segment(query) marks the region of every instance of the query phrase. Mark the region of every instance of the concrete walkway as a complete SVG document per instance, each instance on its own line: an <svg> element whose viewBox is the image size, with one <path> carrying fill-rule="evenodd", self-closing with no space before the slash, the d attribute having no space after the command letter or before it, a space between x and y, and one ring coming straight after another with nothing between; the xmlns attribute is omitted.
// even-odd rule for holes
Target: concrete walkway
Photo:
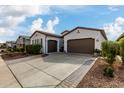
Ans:
<svg viewBox="0 0 124 93"><path fill-rule="evenodd" d="M0 56L0 88L20 88L21 87L18 82L17 82L15 78L7 66L4 62L2 58Z"/></svg>

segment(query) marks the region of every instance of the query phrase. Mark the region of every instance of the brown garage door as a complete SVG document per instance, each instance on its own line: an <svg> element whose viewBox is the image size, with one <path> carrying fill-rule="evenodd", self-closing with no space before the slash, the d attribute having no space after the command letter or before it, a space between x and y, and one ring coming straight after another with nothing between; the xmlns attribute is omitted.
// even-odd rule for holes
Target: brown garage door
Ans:
<svg viewBox="0 0 124 93"><path fill-rule="evenodd" d="M55 40L48 40L48 52L57 52L57 41Z"/></svg>
<svg viewBox="0 0 124 93"><path fill-rule="evenodd" d="M84 39L78 39L72 40L68 40L67 45L67 51L73 53L81 53L92 54L94 50L94 39L88 38Z"/></svg>

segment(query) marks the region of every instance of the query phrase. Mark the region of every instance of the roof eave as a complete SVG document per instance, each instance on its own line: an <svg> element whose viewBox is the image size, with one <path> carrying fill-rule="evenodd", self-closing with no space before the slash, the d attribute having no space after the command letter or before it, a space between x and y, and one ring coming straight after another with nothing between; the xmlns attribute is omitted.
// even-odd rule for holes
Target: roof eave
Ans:
<svg viewBox="0 0 124 93"><path fill-rule="evenodd" d="M47 36L58 37L56 38L61 38L63 36L56 35L49 33L44 32L42 31L43 32L36 30L30 37L31 39L33 35L37 32L43 34Z"/></svg>
<svg viewBox="0 0 124 93"><path fill-rule="evenodd" d="M84 29L93 30L100 31L105 31L102 29L91 28L85 27L78 27L80 26L73 28L75 29L69 30L71 31L63 35L63 37L75 30L78 29ZM105 39L108 40L106 34L104 32L105 35L102 34ZM102 33L103 32L101 32L101 33Z"/></svg>

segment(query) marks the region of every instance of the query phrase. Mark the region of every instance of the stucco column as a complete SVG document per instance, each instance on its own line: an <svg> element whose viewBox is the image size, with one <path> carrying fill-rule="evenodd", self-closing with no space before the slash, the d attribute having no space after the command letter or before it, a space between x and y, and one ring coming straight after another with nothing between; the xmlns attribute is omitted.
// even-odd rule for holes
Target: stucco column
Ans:
<svg viewBox="0 0 124 93"><path fill-rule="evenodd" d="M64 40L64 52L68 53L67 52L67 40Z"/></svg>
<svg viewBox="0 0 124 93"><path fill-rule="evenodd" d="M47 55L48 51L48 39L46 39L46 45L45 52Z"/></svg>
<svg viewBox="0 0 124 93"><path fill-rule="evenodd" d="M61 40L57 40L57 52L59 52L60 46L59 47L60 41Z"/></svg>

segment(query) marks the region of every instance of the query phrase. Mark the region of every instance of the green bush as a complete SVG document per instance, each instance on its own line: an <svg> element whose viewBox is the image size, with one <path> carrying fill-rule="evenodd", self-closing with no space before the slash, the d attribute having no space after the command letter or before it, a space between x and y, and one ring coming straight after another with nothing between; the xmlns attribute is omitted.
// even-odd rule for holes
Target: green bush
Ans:
<svg viewBox="0 0 124 93"><path fill-rule="evenodd" d="M95 48L94 53L96 53L100 54L101 52L101 50L97 49L96 50Z"/></svg>
<svg viewBox="0 0 124 93"><path fill-rule="evenodd" d="M95 49L94 52L94 56L100 56L101 54L101 50L97 49Z"/></svg>
<svg viewBox="0 0 124 93"><path fill-rule="evenodd" d="M26 50L23 48L15 48L17 47L13 48L13 51L16 52L24 52Z"/></svg>
<svg viewBox="0 0 124 93"><path fill-rule="evenodd" d="M16 52L20 52L20 48L14 48L13 50Z"/></svg>
<svg viewBox="0 0 124 93"><path fill-rule="evenodd" d="M102 46L101 50L102 48L102 56L105 57L107 56L108 48L108 41L103 41L105 42L102 42L101 46Z"/></svg>
<svg viewBox="0 0 124 93"><path fill-rule="evenodd" d="M27 45L26 48L26 52L29 54L40 54L41 46L42 45Z"/></svg>
<svg viewBox="0 0 124 93"><path fill-rule="evenodd" d="M7 52L8 51L12 52L12 48L7 48Z"/></svg>
<svg viewBox="0 0 124 93"><path fill-rule="evenodd" d="M110 66L111 64L111 67L114 62L116 54L116 44L112 41L105 41L103 42L102 43L102 55L105 59L107 62L107 64L108 62Z"/></svg>
<svg viewBox="0 0 124 93"><path fill-rule="evenodd" d="M116 49L118 49L117 45L118 47L117 43L116 43L112 41L104 41L102 44L102 55L107 63L110 65L104 69L104 75L111 77L114 77L114 75L113 72L114 74L113 64L115 60L115 56L116 56L118 50Z"/></svg>
<svg viewBox="0 0 124 93"><path fill-rule="evenodd" d="M115 42L114 45L115 43L116 51L116 55L120 55L120 47L119 42Z"/></svg>
<svg viewBox="0 0 124 93"><path fill-rule="evenodd" d="M120 48L120 55L122 59L124 65L124 38L123 38L119 40Z"/></svg>
<svg viewBox="0 0 124 93"><path fill-rule="evenodd" d="M108 68L107 66L104 70L104 75L110 77L114 77L114 70L110 65Z"/></svg>
<svg viewBox="0 0 124 93"><path fill-rule="evenodd" d="M16 52L17 50L16 46L15 48L14 46L13 51Z"/></svg>
<svg viewBox="0 0 124 93"><path fill-rule="evenodd" d="M24 52L26 50L24 48L20 48L19 51L20 52Z"/></svg>

